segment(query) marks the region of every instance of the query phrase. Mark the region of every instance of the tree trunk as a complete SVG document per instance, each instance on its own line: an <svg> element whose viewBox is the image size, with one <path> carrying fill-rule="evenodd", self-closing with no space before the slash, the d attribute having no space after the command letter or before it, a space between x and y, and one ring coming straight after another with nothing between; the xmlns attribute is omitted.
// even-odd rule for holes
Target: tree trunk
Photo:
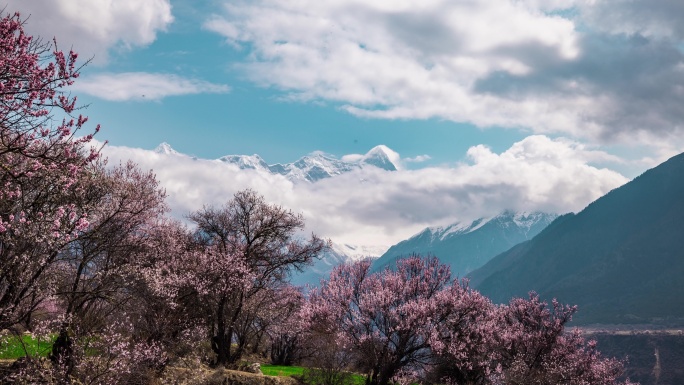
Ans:
<svg viewBox="0 0 684 385"><path fill-rule="evenodd" d="M254 354L258 354L260 349L263 338L263 333L264 335L263 329L262 331L256 332L254 337L253 338L253 342L251 346L251 353Z"/></svg>
<svg viewBox="0 0 684 385"><path fill-rule="evenodd" d="M212 338L212 349L217 355L215 366L224 366L228 363L228 359L230 354L230 340L227 341L225 320L224 318L225 298L220 300L217 309L217 320L215 334Z"/></svg>
<svg viewBox="0 0 684 385"><path fill-rule="evenodd" d="M388 364L383 366L379 365L373 368L371 375L366 379L366 385L390 385L392 378L396 373L399 367L398 365L394 364Z"/></svg>
<svg viewBox="0 0 684 385"><path fill-rule="evenodd" d="M239 345L236 350L231 355L231 345L233 337L235 333L235 324L242 311L244 300L244 293L240 293L237 307L234 310L228 328L227 339L228 337L228 363L234 363L240 360L242 356L242 349Z"/></svg>
<svg viewBox="0 0 684 385"><path fill-rule="evenodd" d="M372 370L371 374L366 378L366 385L377 385L378 383L378 367L374 367Z"/></svg>
<svg viewBox="0 0 684 385"><path fill-rule="evenodd" d="M378 374L377 381L377 385L387 385L391 382L390 381L395 374L396 370L395 370L393 365L388 365L380 370L380 373Z"/></svg>
<svg viewBox="0 0 684 385"><path fill-rule="evenodd" d="M74 342L69 334L67 325L63 325L60 329L59 334L52 347L52 350L50 355L50 359L55 367L63 368L64 372L65 378L69 377L73 371L75 364L73 346Z"/></svg>
<svg viewBox="0 0 684 385"><path fill-rule="evenodd" d="M271 351L270 353L271 363L275 365L284 365L288 366L292 364L296 348L296 337L292 338L282 335L273 339L271 345Z"/></svg>

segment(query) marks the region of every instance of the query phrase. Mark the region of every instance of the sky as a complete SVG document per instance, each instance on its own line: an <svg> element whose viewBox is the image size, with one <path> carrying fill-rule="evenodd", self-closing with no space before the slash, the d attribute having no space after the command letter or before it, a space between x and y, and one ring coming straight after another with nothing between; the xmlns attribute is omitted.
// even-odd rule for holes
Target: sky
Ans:
<svg viewBox="0 0 684 385"><path fill-rule="evenodd" d="M272 202L304 214L308 229L337 242L387 247L427 227L474 219L506 210L577 212L592 201L684 149L684 3L680 0L419 0L214 0L192 1L158 0L4 0L5 12L19 11L27 20L26 31L50 41L55 36L59 50L75 49L85 67L70 90L86 108L82 112L103 127L96 139L109 142L103 151L112 164L129 159L155 171L178 218L205 205L221 205L240 189L254 188ZM209 161L229 154L259 154L268 164L293 162L312 151L323 151L337 157L363 153L382 143L401 155L400 171L365 170L319 182L299 184L271 175L240 170ZM151 150L166 141L176 150L199 159L163 156Z"/></svg>

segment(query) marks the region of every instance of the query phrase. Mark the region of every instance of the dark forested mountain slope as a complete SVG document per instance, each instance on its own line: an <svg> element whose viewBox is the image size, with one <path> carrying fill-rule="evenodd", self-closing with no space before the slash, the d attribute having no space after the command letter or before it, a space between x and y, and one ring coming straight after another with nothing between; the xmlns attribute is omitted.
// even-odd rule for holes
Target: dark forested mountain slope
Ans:
<svg viewBox="0 0 684 385"><path fill-rule="evenodd" d="M602 197L576 215L570 214L559 217L536 237L497 256L481 268L471 274L471 285L497 302L506 302L513 296L526 296L529 290L535 290L545 299L557 298L562 302L580 305L575 319L576 323L669 323L684 324L684 154L680 154Z"/></svg>

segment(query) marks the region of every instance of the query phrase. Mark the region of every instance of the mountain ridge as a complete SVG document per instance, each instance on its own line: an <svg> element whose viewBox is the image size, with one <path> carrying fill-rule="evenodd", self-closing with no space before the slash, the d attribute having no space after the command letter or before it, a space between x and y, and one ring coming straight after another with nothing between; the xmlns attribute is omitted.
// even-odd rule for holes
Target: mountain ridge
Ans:
<svg viewBox="0 0 684 385"><path fill-rule="evenodd" d="M348 172L370 166L389 171L395 171L401 168L399 155L388 147L384 145L378 145L369 150L365 155L357 154L345 156L341 159L321 151L315 151L291 163L279 163L269 164L257 154L249 155L225 155L215 160L228 164L232 164L242 169L248 169L282 175L294 182L315 182ZM163 142L153 151L159 154L177 156L189 156L174 150L168 143Z"/></svg>
<svg viewBox="0 0 684 385"><path fill-rule="evenodd" d="M684 303L684 285L680 282L684 272L684 198L684 154L680 154L594 201L578 213L561 216L533 239L497 256L470 275L471 285L496 302L507 302L511 296L525 296L528 291L534 290L547 300L556 297L559 301L579 305L580 310L574 319L579 323L631 323L676 322L684 326L684 307L672 305Z"/></svg>
<svg viewBox="0 0 684 385"><path fill-rule="evenodd" d="M397 259L413 254L430 255L435 256L445 263L450 265L455 276L463 276L481 266L491 258L521 242L530 239L548 225L558 215L539 212L519 212L505 211L493 217L483 217L467 223L454 223L448 226L428 227L415 235L391 247L373 263L372 271L376 271L393 264Z"/></svg>
<svg viewBox="0 0 684 385"><path fill-rule="evenodd" d="M341 264L350 263L361 260L371 260L375 259L386 250L386 247L380 246L360 246L336 243L333 242L330 249L326 250L324 253L302 272L295 272L291 277L291 283L296 286L317 286L321 279L328 279L333 268Z"/></svg>

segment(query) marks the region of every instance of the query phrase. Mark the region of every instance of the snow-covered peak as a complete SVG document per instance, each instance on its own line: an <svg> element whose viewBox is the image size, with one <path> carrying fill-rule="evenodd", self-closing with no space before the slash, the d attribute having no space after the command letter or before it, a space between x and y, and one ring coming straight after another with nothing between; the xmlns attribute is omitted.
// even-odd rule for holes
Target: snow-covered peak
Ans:
<svg viewBox="0 0 684 385"><path fill-rule="evenodd" d="M455 224L448 226L439 234L439 238L443 240L444 239L453 234L463 234L470 233L477 230L489 222L492 218L484 217L483 218L479 218L472 222L468 224L455 223Z"/></svg>
<svg viewBox="0 0 684 385"><path fill-rule="evenodd" d="M375 259L386 251L389 248L385 246L360 246L338 243L333 242L331 248L325 251L319 256L320 258L314 260L312 265L308 267L302 272L294 272L290 282L295 285L307 285L318 286L321 279L328 279L332 270L339 265L352 263L361 260L371 260Z"/></svg>
<svg viewBox="0 0 684 385"><path fill-rule="evenodd" d="M171 145L166 142L163 142L157 146L154 150L155 153L167 155L182 155L182 154L178 152L171 147Z"/></svg>
<svg viewBox="0 0 684 385"><path fill-rule="evenodd" d="M257 154L251 155L226 155L216 160L224 163L236 165L241 169L252 169L270 173L282 175L294 182L315 182L369 166L375 167L389 171L395 171L400 168L400 155L384 145L379 145L368 151L365 155L357 154L346 155L339 159L333 155L320 151L313 152L292 163L276 164L269 164ZM184 155L174 150L168 143L162 143L154 151L161 154Z"/></svg>
<svg viewBox="0 0 684 385"><path fill-rule="evenodd" d="M444 240L456 235L472 233L491 222L501 227L509 227L514 226L525 232L535 225L541 222L547 224L554 220L558 215L540 212L515 212L507 210L493 217L483 217L470 222L458 222L445 226L441 226L429 227L412 237L411 239L427 236L434 240Z"/></svg>
<svg viewBox="0 0 684 385"><path fill-rule="evenodd" d="M332 246L333 251L337 254L346 256L349 261L356 261L371 258L376 258L386 252L389 246L371 245L354 245L333 243Z"/></svg>
<svg viewBox="0 0 684 385"><path fill-rule="evenodd" d="M507 210L495 217L498 222L507 226L513 225L521 229L527 230L539 222L545 220L549 223L558 216L557 215L540 212L529 212L525 211L519 212L515 212Z"/></svg>
<svg viewBox="0 0 684 385"><path fill-rule="evenodd" d="M365 155L354 154L345 156L339 159L332 155L319 151L314 152L301 158L294 163L286 164L278 164L269 166L271 172L282 174L294 181L301 180L312 182L342 174L368 165L390 171L394 171L398 169L399 159L399 155L384 145L380 145L372 149Z"/></svg>
<svg viewBox="0 0 684 385"><path fill-rule="evenodd" d="M268 166L269 170L273 173L281 174L294 181L305 181L314 182L350 171L359 167L338 159L331 155L320 151L316 151L299 159L295 163L281 164L276 164Z"/></svg>
<svg viewBox="0 0 684 385"><path fill-rule="evenodd" d="M484 217L471 222L465 221L445 226L427 228L418 234L389 248L387 252L373 263L372 271L376 271L387 266L391 266L399 258L416 253L422 255L431 255L437 257L442 262L451 266L452 272L455 276L463 276L487 263L490 259L515 245L533 238L551 223L558 216L554 214L538 213L518 213L510 211L506 211L493 217Z"/></svg>
<svg viewBox="0 0 684 385"><path fill-rule="evenodd" d="M318 150L312 152L302 158L319 159L326 160L335 159L336 161L336 157L323 151Z"/></svg>
<svg viewBox="0 0 684 385"><path fill-rule="evenodd" d="M422 234L427 234L434 240L438 239L443 240L453 235L470 233L480 228L490 221L493 218L484 217L475 220L472 222L458 222L445 226L428 227L425 230L414 237L418 237Z"/></svg>
<svg viewBox="0 0 684 385"><path fill-rule="evenodd" d="M361 163L371 165L390 171L395 171L400 168L400 158L399 154L384 145L378 145L366 153L361 159Z"/></svg>
<svg viewBox="0 0 684 385"><path fill-rule="evenodd" d="M518 212L513 217L514 224L515 222L518 227L525 228L529 228L535 224L541 219L549 216L550 214L543 213L539 212L531 212L533 213L525 212ZM554 214L553 218L554 220L556 216Z"/></svg>
<svg viewBox="0 0 684 385"><path fill-rule="evenodd" d="M301 158L292 164L299 169L310 169L316 167L326 170L332 175L337 174L340 168L347 168L345 162L342 161L329 154L319 151L315 151Z"/></svg>
<svg viewBox="0 0 684 385"><path fill-rule="evenodd" d="M251 169L266 170L270 169L268 165L259 155L255 154L250 156L248 155L227 155L220 158L219 157L219 161L226 163L237 165L241 169Z"/></svg>

